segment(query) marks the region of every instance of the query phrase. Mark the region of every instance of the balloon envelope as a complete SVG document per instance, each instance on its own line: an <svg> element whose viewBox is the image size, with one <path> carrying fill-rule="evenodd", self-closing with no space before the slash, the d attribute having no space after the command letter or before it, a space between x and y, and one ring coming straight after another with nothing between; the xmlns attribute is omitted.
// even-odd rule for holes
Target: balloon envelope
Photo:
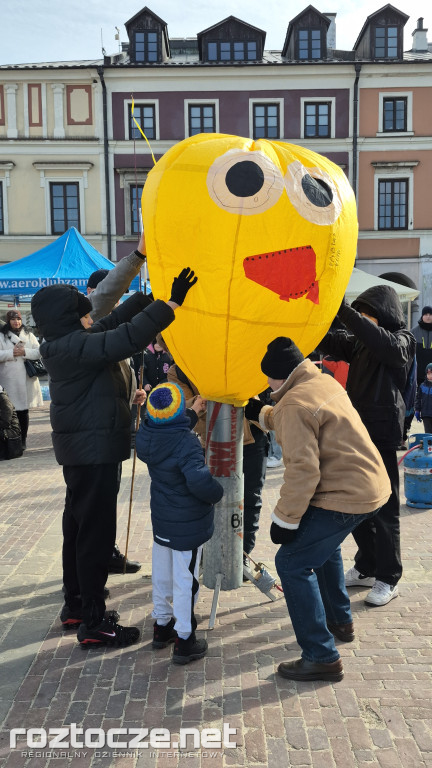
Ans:
<svg viewBox="0 0 432 768"><path fill-rule="evenodd" d="M164 331L164 337L177 364L196 385L204 398L239 405L268 386L259 366L269 342L278 336L290 336L306 356L314 349L327 331L340 305L354 264L358 228L354 194L342 169L324 157L297 145L218 134L200 134L182 141L170 149L149 173L143 192L142 203L151 284L155 298L168 299L173 278L187 265L198 275L198 282L189 292L172 325Z"/></svg>

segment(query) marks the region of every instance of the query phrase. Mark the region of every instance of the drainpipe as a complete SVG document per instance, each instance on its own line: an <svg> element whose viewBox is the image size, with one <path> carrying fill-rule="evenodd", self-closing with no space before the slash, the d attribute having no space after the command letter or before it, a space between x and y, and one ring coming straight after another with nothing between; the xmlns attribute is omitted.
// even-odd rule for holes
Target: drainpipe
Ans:
<svg viewBox="0 0 432 768"><path fill-rule="evenodd" d="M353 97L353 143L352 141L353 149L353 182L352 184L355 196L357 196L357 175L358 171L357 166L357 155L358 133L358 85L361 68L361 63L356 63L355 66L356 77L354 82Z"/></svg>
<svg viewBox="0 0 432 768"><path fill-rule="evenodd" d="M355 71L356 75L354 83L353 94L353 138L352 142L353 152L352 181L352 185L355 197L357 198L357 183L358 169L357 156L358 134L358 86L361 69L361 64L356 62L355 65ZM356 252L355 267L357 263L357 250Z"/></svg>
<svg viewBox="0 0 432 768"><path fill-rule="evenodd" d="M106 209L107 231L108 259L112 261L111 228L110 190L109 179L109 153L108 130L107 105L107 92L105 80L104 81L103 67L99 66L97 70L102 85L103 103L103 122L104 144L104 157L105 179L105 191Z"/></svg>

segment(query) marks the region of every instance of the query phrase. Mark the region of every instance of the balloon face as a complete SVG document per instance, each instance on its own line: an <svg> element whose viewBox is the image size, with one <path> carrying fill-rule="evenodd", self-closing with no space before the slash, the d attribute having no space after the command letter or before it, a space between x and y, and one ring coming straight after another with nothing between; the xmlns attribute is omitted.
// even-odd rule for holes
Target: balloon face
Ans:
<svg viewBox="0 0 432 768"><path fill-rule="evenodd" d="M327 331L341 303L354 263L358 232L355 198L344 172L326 158L296 145L217 134L199 134L183 141L171 148L149 173L143 192L142 205L152 291L156 298L169 299L172 279L187 265L195 271L199 281L189 292L172 325L164 331L164 337L177 364L196 385L204 398L238 405L267 387L267 381L260 369L260 362L269 343L278 336L290 336L306 356L314 349Z"/></svg>

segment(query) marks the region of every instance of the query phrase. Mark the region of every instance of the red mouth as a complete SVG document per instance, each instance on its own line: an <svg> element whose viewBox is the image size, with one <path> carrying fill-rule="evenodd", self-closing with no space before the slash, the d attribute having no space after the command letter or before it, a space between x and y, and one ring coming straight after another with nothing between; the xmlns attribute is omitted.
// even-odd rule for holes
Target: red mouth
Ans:
<svg viewBox="0 0 432 768"><path fill-rule="evenodd" d="M319 304L319 286L316 277L316 254L310 245L301 247L288 249L251 256L244 259L243 265L246 277L264 287L278 294L280 299L284 301L294 300L304 296L315 304Z"/></svg>

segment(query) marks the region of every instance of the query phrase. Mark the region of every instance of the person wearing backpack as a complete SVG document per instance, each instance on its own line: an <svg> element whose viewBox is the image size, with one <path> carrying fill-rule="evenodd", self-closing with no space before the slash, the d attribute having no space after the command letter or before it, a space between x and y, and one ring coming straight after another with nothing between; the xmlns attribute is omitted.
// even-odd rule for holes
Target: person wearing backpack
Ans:
<svg viewBox="0 0 432 768"><path fill-rule="evenodd" d="M392 492L390 498L373 520L362 522L353 533L358 549L355 558L355 565L345 573L346 587L359 586L372 588L365 598L366 604L375 606L386 604L398 595L398 583L402 574L400 539L400 524L399 473L397 461L397 449L402 439L406 407L403 396L415 354L415 338L406 328L402 307L395 291L389 286L380 285L371 287L358 296L351 306L344 299L338 312L337 319L343 323L347 330L330 330L319 345L319 351L350 363L347 381L347 393L380 453L389 476Z"/></svg>

